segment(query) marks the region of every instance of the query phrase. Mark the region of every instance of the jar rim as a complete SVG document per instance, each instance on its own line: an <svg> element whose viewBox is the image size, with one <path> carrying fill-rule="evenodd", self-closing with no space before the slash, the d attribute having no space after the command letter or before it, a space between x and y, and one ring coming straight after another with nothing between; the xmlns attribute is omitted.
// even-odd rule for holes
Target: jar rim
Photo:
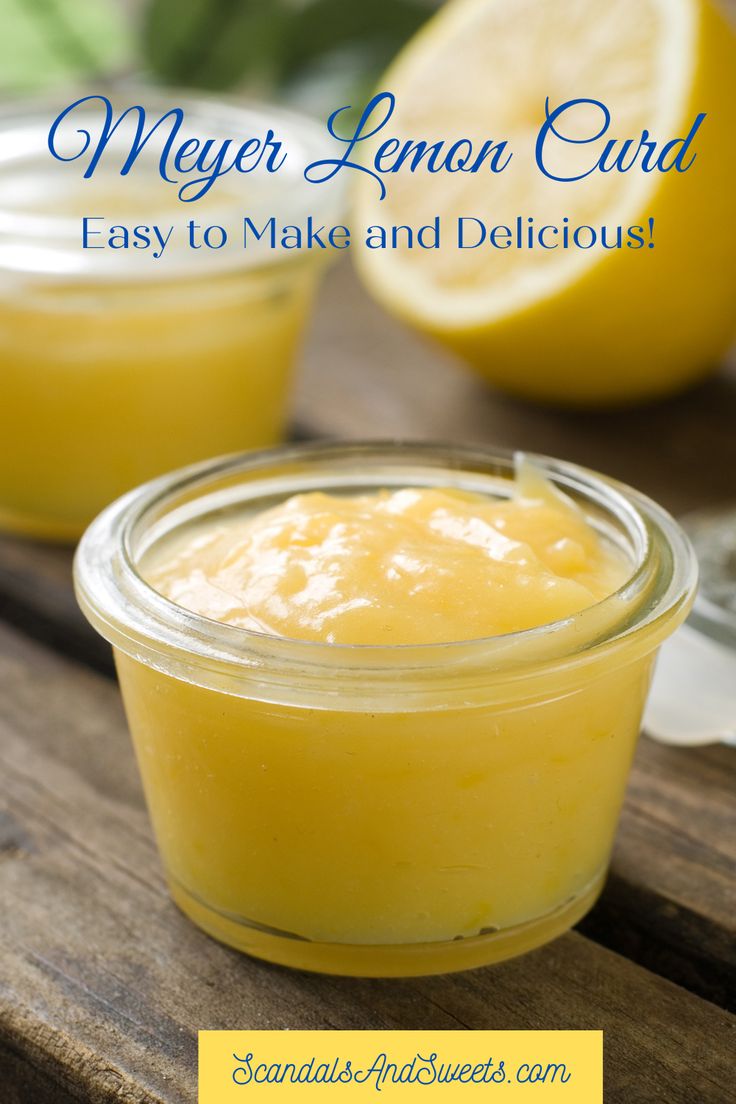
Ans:
<svg viewBox="0 0 736 1104"><path fill-rule="evenodd" d="M305 488L386 486L389 476L394 485L426 485L456 485L468 489L509 483L517 453L450 444L382 440L350 443L317 442L233 455L185 468L145 484L110 505L88 528L74 557L77 597L87 618L113 646L159 669L186 668L195 681L238 679L255 672L276 681L333 679L347 687L358 675L408 690L433 678L437 684L450 678L512 681L534 672L549 674L610 654L637 637L645 650L654 650L686 615L695 593L697 565L688 538L665 510L631 488L581 467L544 456L526 454L558 487L579 497L626 529L634 561L633 573L616 592L570 617L516 632L471 640L421 644L342 644L285 638L218 622L179 607L152 588L137 570L136 561L166 525L201 515L205 504L249 501L248 492L286 497Z"/></svg>
<svg viewBox="0 0 736 1104"><path fill-rule="evenodd" d="M240 216L252 215L255 222L273 215L278 222L301 224L310 215L320 222L341 219L345 205L345 189L340 175L315 187L303 179L302 171L306 163L334 152L325 128L317 119L283 105L175 88L160 88L133 81L100 90L72 89L66 94L16 98L0 105L0 183L16 171L34 175L42 168L44 181L56 170L56 182L91 191L90 204L99 206L94 194L95 177L82 179L83 164L55 162L47 146L48 132L59 113L78 99L109 97L119 112L141 105L147 113L184 109L184 127L196 124L198 137L241 142L273 128L289 159L275 173L233 174L215 180L210 193L217 201L206 209L207 221L226 225L231 239L225 249L180 250L168 265L166 252L153 263L149 252L117 251L82 252L81 246L81 218L62 211L57 203L50 209L34 210L28 198L29 189L19 187L20 205L0 189L0 272L82 281L89 276L114 284L150 280L186 280L205 275L247 271L326 259L304 248L271 248L268 240L251 237L248 249L232 241L231 227L241 228ZM201 214L197 201L183 202L177 199L178 182L169 183L171 191L162 210L158 200L129 218L130 223L154 223L157 217L184 222ZM100 109L91 104L78 107L67 122L72 133ZM134 164L127 187L132 194L141 191ZM249 191L251 179L259 180L256 200ZM112 210L109 223L126 222ZM226 182L225 194L217 188ZM96 209L83 214L100 215Z"/></svg>

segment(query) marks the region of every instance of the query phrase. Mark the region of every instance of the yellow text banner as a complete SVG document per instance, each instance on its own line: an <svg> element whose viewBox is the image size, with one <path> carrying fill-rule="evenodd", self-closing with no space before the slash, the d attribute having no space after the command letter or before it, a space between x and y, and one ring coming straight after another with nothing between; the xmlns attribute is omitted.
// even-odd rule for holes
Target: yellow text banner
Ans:
<svg viewBox="0 0 736 1104"><path fill-rule="evenodd" d="M199 1035L199 1104L331 1104L360 1104L408 1104L444 1102L451 1104L527 1104L600 1104L602 1100L602 1031L320 1031L202 1031Z"/></svg>

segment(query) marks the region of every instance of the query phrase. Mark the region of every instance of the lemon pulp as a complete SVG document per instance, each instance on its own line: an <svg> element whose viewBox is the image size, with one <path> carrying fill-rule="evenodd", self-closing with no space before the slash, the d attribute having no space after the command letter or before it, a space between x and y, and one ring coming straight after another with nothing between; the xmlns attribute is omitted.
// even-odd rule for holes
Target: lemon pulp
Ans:
<svg viewBox="0 0 736 1104"><path fill-rule="evenodd" d="M404 50L381 83L396 96L396 110L386 129L400 140L507 139L514 157L503 173L400 172L385 178L388 194L381 202L375 180L362 173L355 189L358 225L423 225L440 215L443 237L438 249L405 248L357 249L356 262L369 289L390 310L448 345L491 381L523 396L572 404L604 405L639 400L676 390L714 367L733 336L736 293L731 275L736 229L730 214L730 180L736 169L736 36L722 17L705 0L619 0L603 6L575 0L459 0L445 6ZM688 172L593 172L580 181L562 183L546 178L534 161L536 135L544 122L547 97L551 108L575 98L605 102L613 119L607 133L594 143L554 143L552 166L559 175L573 176L594 164L608 138L638 140L644 130L660 143L685 136L699 112L707 115L691 147L697 158ZM545 225L592 226L599 238L594 248L456 248L457 218L478 218L488 226ZM574 140L594 136L601 124L600 109L582 104L564 117L564 133ZM642 228L644 247L602 248L602 226L614 242L617 226Z"/></svg>

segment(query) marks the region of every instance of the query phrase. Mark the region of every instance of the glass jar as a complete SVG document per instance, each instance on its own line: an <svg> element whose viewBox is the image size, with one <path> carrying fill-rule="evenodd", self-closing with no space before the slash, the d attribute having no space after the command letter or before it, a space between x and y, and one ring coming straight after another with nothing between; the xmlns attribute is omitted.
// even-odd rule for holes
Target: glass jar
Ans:
<svg viewBox="0 0 736 1104"><path fill-rule="evenodd" d="M631 489L568 463L533 458L552 481L580 504L592 526L631 556L632 576L617 593L564 621L489 639L420 646L350 646L288 640L224 625L179 608L150 588L137 571L142 558L163 537L234 509L260 511L304 490L355 495L380 488L448 486L495 496L512 494L513 457L451 446L368 444L295 447L216 461L151 482L108 508L85 533L76 558L77 593L85 615L114 648L123 696L161 855L175 902L209 934L250 954L294 967L350 975L413 975L459 970L505 959L547 942L571 926L593 905L603 883L657 648L686 615L695 589L696 567L688 541L669 515Z"/></svg>
<svg viewBox="0 0 736 1104"><path fill-rule="evenodd" d="M283 437L294 357L324 264L321 250L271 248L269 237L244 236L244 216L260 230L269 218L296 224L308 211L321 220L336 215L341 205L335 187L309 185L303 178L304 164L322 155L328 139L319 124L273 107L239 107L227 103L132 89L116 98L116 112L143 103L149 126L174 105L183 107L185 120L178 140L232 137L235 143L274 129L288 153L279 172L230 173L219 178L201 200L181 202L178 191L188 176L170 184L160 179L159 160L166 129L156 132L127 176L119 173L132 140L135 116L126 116L89 180L82 177L88 158L54 160L47 146L52 120L70 103L13 105L0 112L0 528L45 538L74 540L101 508L127 490L156 475L215 454L275 444ZM82 132L99 133L105 105L96 96L69 115L56 134L57 149L70 159L82 149ZM139 226L151 231L151 247L122 246L123 230ZM220 248L202 245L204 226L224 227L229 240ZM173 232L157 258L153 225ZM189 246L189 220L197 224L194 249ZM83 218L95 219L88 223L87 249L82 247ZM217 246L218 230L209 239Z"/></svg>

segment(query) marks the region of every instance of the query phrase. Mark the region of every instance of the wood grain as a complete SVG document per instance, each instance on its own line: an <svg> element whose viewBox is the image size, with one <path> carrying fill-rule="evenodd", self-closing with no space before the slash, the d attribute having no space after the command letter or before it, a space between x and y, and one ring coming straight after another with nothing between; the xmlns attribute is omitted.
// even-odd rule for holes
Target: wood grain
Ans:
<svg viewBox="0 0 736 1104"><path fill-rule="evenodd" d="M295 404L296 423L314 434L351 438L392 436L470 442L543 453L581 463L632 484L677 514L711 503L736 500L736 363L725 367L705 384L677 398L640 408L615 412L563 411L521 403L485 385L448 354L395 321L367 299L347 265L331 272L305 351Z"/></svg>
<svg viewBox="0 0 736 1104"><path fill-rule="evenodd" d="M82 616L74 597L72 583L72 550L66 547L40 543L0 534L0 620L19 627L27 634L56 648L63 654L75 658L107 674L113 675L113 667L110 653Z"/></svg>
<svg viewBox="0 0 736 1104"><path fill-rule="evenodd" d="M665 747L643 737L638 748L613 857L611 878L597 907L582 923L579 930L652 970L732 1010L736 1010L736 762L734 750L721 746L696 749Z"/></svg>
<svg viewBox="0 0 736 1104"><path fill-rule="evenodd" d="M453 977L386 982L328 978L295 973L249 960L209 940L175 911L163 885L117 694L112 682L0 627L1 758L0 793L4 815L0 843L0 1061L12 1101L164 1102L193 1102L197 1028L369 1028L518 1028L602 1027L606 1033L607 1101L722 1104L728 1081L734 1022L725 1012L575 933L514 963ZM23 1085L43 1086L38 1097L24 1095Z"/></svg>

